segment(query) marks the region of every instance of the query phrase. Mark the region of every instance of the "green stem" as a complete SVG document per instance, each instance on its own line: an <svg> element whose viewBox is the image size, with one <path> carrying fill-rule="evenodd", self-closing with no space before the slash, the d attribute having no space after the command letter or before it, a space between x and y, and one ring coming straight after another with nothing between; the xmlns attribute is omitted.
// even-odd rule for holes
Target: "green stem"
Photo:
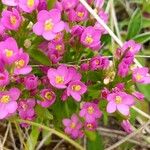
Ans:
<svg viewBox="0 0 150 150"><path fill-rule="evenodd" d="M44 125L30 121L26 120L18 119L15 121L27 123L34 126L41 128L50 132L53 134L54 134L65 140L71 144L79 150L84 150L84 148L76 142L75 141L71 139L67 136L62 133L61 133L58 131L54 129L48 127Z"/></svg>

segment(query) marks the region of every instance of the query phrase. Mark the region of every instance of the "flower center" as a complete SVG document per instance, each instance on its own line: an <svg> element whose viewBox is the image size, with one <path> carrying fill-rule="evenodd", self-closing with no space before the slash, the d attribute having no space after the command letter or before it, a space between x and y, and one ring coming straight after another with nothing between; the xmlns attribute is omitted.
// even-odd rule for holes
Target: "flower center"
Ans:
<svg viewBox="0 0 150 150"><path fill-rule="evenodd" d="M17 19L16 16L10 16L10 21L12 25L15 25L17 23Z"/></svg>
<svg viewBox="0 0 150 150"><path fill-rule="evenodd" d="M7 57L9 58L12 57L13 53L13 51L8 49L5 49L6 58Z"/></svg>
<svg viewBox="0 0 150 150"><path fill-rule="evenodd" d="M141 74L137 73L136 76L136 78L138 81L142 79L143 77Z"/></svg>
<svg viewBox="0 0 150 150"><path fill-rule="evenodd" d="M88 35L87 37L86 35L85 41L86 43L91 44L93 42L93 38L92 37Z"/></svg>
<svg viewBox="0 0 150 150"><path fill-rule="evenodd" d="M35 0L27 0L27 3L28 7L33 7L35 2L33 1Z"/></svg>
<svg viewBox="0 0 150 150"><path fill-rule="evenodd" d="M70 126L71 129L74 129L76 125L73 121Z"/></svg>
<svg viewBox="0 0 150 150"><path fill-rule="evenodd" d="M22 103L22 107L24 111L26 111L28 107L28 105L24 103L23 105Z"/></svg>
<svg viewBox="0 0 150 150"><path fill-rule="evenodd" d="M55 39L55 40L59 40L61 38L61 34L59 33L57 33Z"/></svg>
<svg viewBox="0 0 150 150"><path fill-rule="evenodd" d="M47 31L48 31L52 30L53 26L52 20L50 19L51 20L47 20L44 25L44 29Z"/></svg>
<svg viewBox="0 0 150 150"><path fill-rule="evenodd" d="M15 62L15 66L19 69L24 67L25 63L26 62L22 59L20 60Z"/></svg>
<svg viewBox="0 0 150 150"><path fill-rule="evenodd" d="M98 59L96 59L95 62L96 66L97 65L100 63Z"/></svg>
<svg viewBox="0 0 150 150"><path fill-rule="evenodd" d="M52 98L52 92L46 92L45 94L45 98L49 100L53 99Z"/></svg>
<svg viewBox="0 0 150 150"><path fill-rule="evenodd" d="M0 100L1 103L8 103L10 101L10 97L7 95L6 95L2 96L2 98Z"/></svg>
<svg viewBox="0 0 150 150"><path fill-rule="evenodd" d="M84 16L84 12L78 12L77 15L78 17L82 18Z"/></svg>
<svg viewBox="0 0 150 150"><path fill-rule="evenodd" d="M93 125L90 123L88 123L87 126L87 128L92 129L93 129Z"/></svg>
<svg viewBox="0 0 150 150"><path fill-rule="evenodd" d="M81 90L81 86L79 85L73 85L72 88L73 91L80 91Z"/></svg>
<svg viewBox="0 0 150 150"><path fill-rule="evenodd" d="M132 51L133 51L133 47L130 47L129 50Z"/></svg>
<svg viewBox="0 0 150 150"><path fill-rule="evenodd" d="M89 106L87 110L90 115L93 114L94 110L95 109L91 106Z"/></svg>
<svg viewBox="0 0 150 150"><path fill-rule="evenodd" d="M56 45L56 50L61 51L62 49L62 45Z"/></svg>
<svg viewBox="0 0 150 150"><path fill-rule="evenodd" d="M120 104L122 102L122 98L120 96L116 96L115 100L116 104Z"/></svg>
<svg viewBox="0 0 150 150"><path fill-rule="evenodd" d="M62 84L64 82L64 78L63 77L58 75L57 77L56 75L55 82L58 84Z"/></svg>

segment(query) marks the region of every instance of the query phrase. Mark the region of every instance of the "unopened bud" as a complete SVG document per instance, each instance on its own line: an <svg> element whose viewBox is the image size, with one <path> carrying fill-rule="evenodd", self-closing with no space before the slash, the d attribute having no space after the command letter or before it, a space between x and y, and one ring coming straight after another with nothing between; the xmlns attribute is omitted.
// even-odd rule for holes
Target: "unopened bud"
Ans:
<svg viewBox="0 0 150 150"><path fill-rule="evenodd" d="M25 48L29 48L31 45L31 41L28 39L27 38L24 42L24 44Z"/></svg>

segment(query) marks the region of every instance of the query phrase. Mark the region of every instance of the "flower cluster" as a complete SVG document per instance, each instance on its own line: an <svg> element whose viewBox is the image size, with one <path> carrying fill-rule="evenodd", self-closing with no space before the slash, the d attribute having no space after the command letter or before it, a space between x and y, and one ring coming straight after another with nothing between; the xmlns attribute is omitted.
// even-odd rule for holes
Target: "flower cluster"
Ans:
<svg viewBox="0 0 150 150"><path fill-rule="evenodd" d="M136 90L135 84L150 84L150 78L149 69L145 67L138 67L134 65L134 61L135 55L139 52L142 47L141 45L132 40L127 41L119 48L115 52L114 57L108 58L109 48L102 42L102 38L108 36L106 30L90 15L85 7L77 0L58 0L52 9L48 10L47 4L46 0L2 0L2 4L6 5L5 9L1 11L0 26L0 119L8 119L13 116L25 120L39 121L54 124L57 122L56 128L62 129L63 124L65 133L75 139L82 138L87 130L95 131L100 124L100 119L105 115L108 121L110 116L115 116L123 129L128 133L132 132L132 127L130 123L131 107L135 105L139 99L141 102L144 98L144 95ZM108 14L103 10L104 0L88 0L88 3L94 8L97 13L106 24L109 20ZM21 123L22 127L29 127L29 124ZM50 121L49 114L56 118ZM72 114L70 119L67 117Z"/></svg>

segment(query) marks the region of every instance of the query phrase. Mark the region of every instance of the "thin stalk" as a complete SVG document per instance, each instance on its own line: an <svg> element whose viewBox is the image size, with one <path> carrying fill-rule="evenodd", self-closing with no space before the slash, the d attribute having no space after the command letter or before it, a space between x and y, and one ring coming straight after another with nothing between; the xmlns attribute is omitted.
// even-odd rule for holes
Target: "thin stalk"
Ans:
<svg viewBox="0 0 150 150"><path fill-rule="evenodd" d="M85 0L80 0L80 1L84 6L90 13L92 16L93 14L93 16L98 22L99 23L104 27L104 28L116 42L121 48L123 45L122 41L117 37L107 25L99 16L91 7ZM135 57L134 61L137 65L138 67L142 67L142 66L136 58Z"/></svg>
<svg viewBox="0 0 150 150"><path fill-rule="evenodd" d="M150 119L148 122L141 126L141 127L130 134L128 135L124 138L113 145L108 148L104 149L107 150L113 150L119 146L133 137L137 134L139 133L144 129L150 124Z"/></svg>
<svg viewBox="0 0 150 150"><path fill-rule="evenodd" d="M25 123L38 127L48 131L51 132L51 133L56 135L61 138L65 140L71 144L75 147L80 150L84 150L84 148L76 142L73 140L69 138L69 137L62 133L56 130L41 124L30 121L19 119L15 120L21 123L23 123L21 122Z"/></svg>

